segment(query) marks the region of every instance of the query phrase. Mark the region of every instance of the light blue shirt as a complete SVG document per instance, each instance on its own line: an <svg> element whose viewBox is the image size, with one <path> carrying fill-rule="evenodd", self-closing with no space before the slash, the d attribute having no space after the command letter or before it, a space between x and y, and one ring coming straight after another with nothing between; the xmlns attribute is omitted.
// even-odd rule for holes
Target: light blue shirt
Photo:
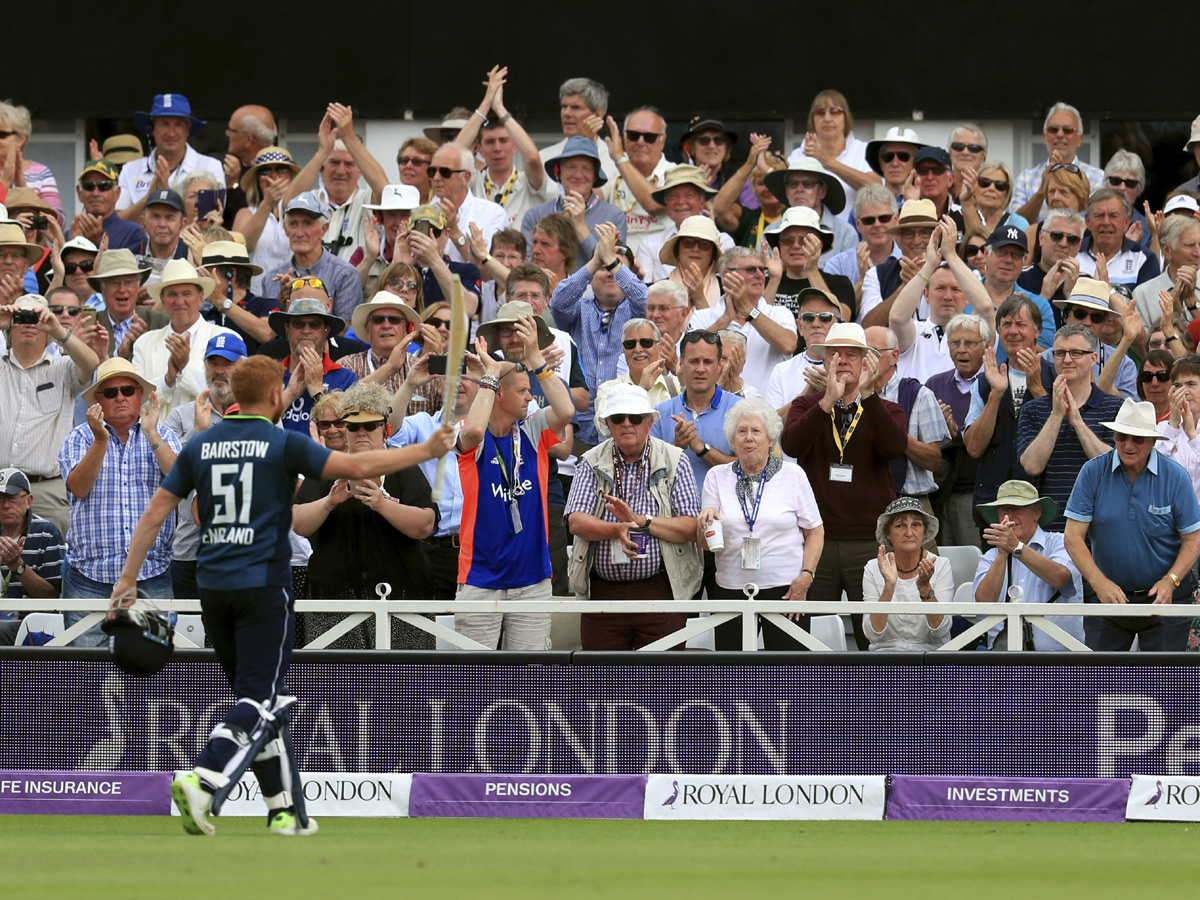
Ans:
<svg viewBox="0 0 1200 900"><path fill-rule="evenodd" d="M1103 574L1125 590L1147 590L1164 577L1177 558L1181 545L1181 536L1200 530L1200 507L1186 469L1152 449L1146 467L1132 484L1115 450L1090 460L1082 466L1067 504L1065 516L1069 519L1090 524L1088 531L1093 558Z"/></svg>
<svg viewBox="0 0 1200 900"><path fill-rule="evenodd" d="M822 270L827 274L836 274L849 278L853 284L860 280L857 257L857 244L856 246L830 256L822 266ZM890 258L900 258L902 254L897 244L893 240L893 246L890 254Z"/></svg>
<svg viewBox="0 0 1200 900"><path fill-rule="evenodd" d="M1079 603L1083 601L1082 578L1066 550L1063 533L1045 531L1039 526L1025 546L1066 567L1071 572L1071 580L1061 589L1055 602ZM1032 572L1019 560L1012 559L1012 583L1022 589L1021 603L1047 603L1055 593L1055 589ZM1048 619L1083 643L1083 617L1056 617ZM1067 650L1065 646L1035 626L1033 630L1035 650L1043 651ZM976 590L996 559L998 549L992 548L979 561L973 584ZM997 602L1009 602L1007 592L1010 584L1006 573ZM1004 626L999 623L989 631L988 646L994 646L994 641Z"/></svg>
<svg viewBox="0 0 1200 900"><path fill-rule="evenodd" d="M726 455L733 455L731 447L724 435L724 422L726 414L741 398L725 392L717 385L709 407L697 413L685 404L686 391L660 404L656 408L660 414L660 419L651 426L650 435L672 444L675 437L676 422L671 415L681 415L688 421L694 423L698 439ZM696 455L689 447L684 452L692 468L698 491L702 493L704 478L713 463Z"/></svg>
<svg viewBox="0 0 1200 900"><path fill-rule="evenodd" d="M434 533L437 538L459 533L463 503L463 495L456 461L452 456L445 467L443 496L438 503L440 516L438 530ZM421 443L429 438L442 423L442 413L440 409L434 416L424 412L407 414L397 433L387 441L389 447L402 447ZM438 460L432 459L418 464L432 488L435 482Z"/></svg>

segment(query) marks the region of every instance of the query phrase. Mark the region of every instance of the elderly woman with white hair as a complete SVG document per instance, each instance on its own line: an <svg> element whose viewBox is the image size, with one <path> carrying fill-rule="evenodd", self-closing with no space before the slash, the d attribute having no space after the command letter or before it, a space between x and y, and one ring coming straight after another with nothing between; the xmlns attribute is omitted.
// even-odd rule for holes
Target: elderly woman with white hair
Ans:
<svg viewBox="0 0 1200 900"><path fill-rule="evenodd" d="M737 460L711 468L704 482L698 541L705 546L705 532L719 521L724 545L715 551L717 591L716 598L743 598L743 586L751 582L758 587L757 600L805 601L824 545L824 526L805 470L771 453L784 426L779 415L764 399L752 397L733 406L725 417L724 431ZM770 621L762 621L763 641L767 650L801 650L805 647ZM740 622L733 620L716 627L716 647L720 650L740 649ZM789 617L807 627L808 617L796 612Z"/></svg>
<svg viewBox="0 0 1200 900"><path fill-rule="evenodd" d="M47 166L24 158L23 154L32 131L32 123L29 110L24 106L0 100L0 180L5 188L28 187L37 193L38 197L53 209L61 225L63 221L63 204L54 175Z"/></svg>
<svg viewBox="0 0 1200 900"><path fill-rule="evenodd" d="M868 561L863 574L863 600L867 602L916 601L931 603L953 601L954 585L950 560L925 550L924 545L934 540L938 531L938 519L926 512L918 498L902 497L889 504L877 520L876 539L879 543L878 558ZM935 650L948 640L952 617L940 613L920 614L872 613L864 617L864 631L870 642L870 651Z"/></svg>
<svg viewBox="0 0 1200 900"><path fill-rule="evenodd" d="M1143 212L1139 211L1138 200L1146 188L1146 174L1144 162L1136 153L1122 149L1113 153L1104 169L1104 180L1105 186L1118 191L1126 197L1131 211L1130 222L1126 232L1126 237L1137 242L1142 249L1155 254L1159 248L1150 246L1154 235Z"/></svg>

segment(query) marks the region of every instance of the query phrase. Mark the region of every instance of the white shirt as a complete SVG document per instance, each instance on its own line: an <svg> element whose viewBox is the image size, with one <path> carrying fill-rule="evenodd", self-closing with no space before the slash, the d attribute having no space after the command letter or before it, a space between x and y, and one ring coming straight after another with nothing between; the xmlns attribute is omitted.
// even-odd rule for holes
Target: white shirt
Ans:
<svg viewBox="0 0 1200 900"><path fill-rule="evenodd" d="M1156 427L1159 432L1167 437L1167 440L1157 442L1156 449L1163 455L1182 465L1190 477L1194 490L1200 499L1200 437L1189 439L1182 428L1171 426L1168 419L1158 423Z"/></svg>
<svg viewBox="0 0 1200 900"><path fill-rule="evenodd" d="M671 221L665 212L655 216L649 215L637 200L625 180L618 172L600 190L601 198L616 206L625 213L627 220L627 244L636 252L642 240L651 235L662 231ZM667 172L674 168L676 164L668 162L665 157L661 157L647 180L656 188L661 186Z"/></svg>
<svg viewBox="0 0 1200 900"><path fill-rule="evenodd" d="M492 183L487 168L477 171L471 180L469 188L473 196L501 205L507 216L508 223L505 227L519 229L525 212L532 208L555 198L560 193L556 182L546 174L541 189L536 191L530 186L526 172L514 165L516 179L510 188L507 180L497 183ZM500 204L497 198L504 196L504 203ZM487 188L489 184L492 189L489 196Z"/></svg>
<svg viewBox="0 0 1200 900"><path fill-rule="evenodd" d="M469 239L470 233L469 223L473 223L480 229L485 245L490 247L491 240L495 233L509 226L509 218L505 208L468 192L458 210L458 226L461 233ZM463 263L470 261L451 240L446 246L446 253L452 261Z"/></svg>
<svg viewBox="0 0 1200 900"><path fill-rule="evenodd" d="M844 150L837 156L836 161L851 168L867 173L873 172L866 161L867 142L858 139L851 131L846 137ZM828 172L842 184L846 195L846 205L838 217L847 221L853 210L856 190L833 172ZM789 164L805 157L802 143L788 157Z"/></svg>
<svg viewBox="0 0 1200 900"><path fill-rule="evenodd" d="M803 374L806 369L813 367L823 367L823 361L811 359L806 351L798 354L778 365L770 373L764 395L768 403L777 410L790 404L804 389L807 384Z"/></svg>
<svg viewBox="0 0 1200 900"><path fill-rule="evenodd" d="M120 194L116 206L117 212L134 206L146 196L157 171L157 151L152 151L148 157L131 160L122 166L119 178ZM182 161L168 177L168 188L182 194L182 182L191 174L198 170L208 171L215 177L218 185L225 185L225 176L222 163L214 158L202 155L188 144Z"/></svg>
<svg viewBox="0 0 1200 900"><path fill-rule="evenodd" d="M874 630L870 614L864 614L863 621L864 632L870 641L869 651L936 650L948 639L952 617L944 614L937 628L931 628L927 614L888 614L884 628L880 631ZM947 557L934 556L934 572L929 585L937 602L949 602L953 600L954 587L951 563ZM878 601L885 587L877 559L873 558L865 566L863 576L863 601ZM921 602L915 577L909 579L899 578L893 590L893 600L907 602ZM932 603L925 603L933 616L937 614L937 607Z"/></svg>
<svg viewBox="0 0 1200 900"><path fill-rule="evenodd" d="M207 388L204 360L208 342L219 334L236 335L233 331L199 317L185 333L190 336L189 360L183 370L177 374L174 387L168 387L165 380L170 357L165 341L168 334L174 332L172 325L146 332L133 344L132 365L137 373L155 385L161 403L160 421L164 421L171 408L195 401L196 397Z"/></svg>
<svg viewBox="0 0 1200 900"><path fill-rule="evenodd" d="M762 335L757 325L748 320L741 324L732 319L726 328L746 336L747 343L742 378L743 383L753 386L761 392L766 390L768 382L774 369L791 357L776 349ZM723 294L714 306L694 312L691 318L691 330L710 330L710 326L724 316L727 308L726 299ZM786 307L769 305L760 298L757 305L758 313L795 334L796 330L795 316Z"/></svg>
<svg viewBox="0 0 1200 900"><path fill-rule="evenodd" d="M937 326L928 319L915 322L915 337L909 347L897 359L897 371L900 376L916 378L923 384L932 376L954 367L948 345L949 337L944 331L939 335Z"/></svg>
<svg viewBox="0 0 1200 900"><path fill-rule="evenodd" d="M648 235L638 244L636 257L643 271L643 279L648 285L660 280L667 279L676 267L660 262L660 251L667 241L678 233L678 226L668 219L668 225L659 232ZM724 253L734 246L732 238L724 232L719 232L720 253Z"/></svg>

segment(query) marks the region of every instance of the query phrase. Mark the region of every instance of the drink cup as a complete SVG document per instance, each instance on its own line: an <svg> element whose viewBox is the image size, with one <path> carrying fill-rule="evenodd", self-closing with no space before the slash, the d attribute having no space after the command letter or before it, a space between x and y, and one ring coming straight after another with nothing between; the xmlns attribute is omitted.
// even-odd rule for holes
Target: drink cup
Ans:
<svg viewBox="0 0 1200 900"><path fill-rule="evenodd" d="M708 551L716 552L724 549L723 528L722 521L714 519L706 528L704 534Z"/></svg>

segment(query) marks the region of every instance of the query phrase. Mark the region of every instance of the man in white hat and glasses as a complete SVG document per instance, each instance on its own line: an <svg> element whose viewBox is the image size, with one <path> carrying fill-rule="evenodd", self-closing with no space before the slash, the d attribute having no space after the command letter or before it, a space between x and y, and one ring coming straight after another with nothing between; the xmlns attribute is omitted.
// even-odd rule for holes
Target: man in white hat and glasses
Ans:
<svg viewBox="0 0 1200 900"><path fill-rule="evenodd" d="M1054 305L1062 310L1064 324L1076 324L1087 328L1097 339L1096 356L1093 367L1094 380L1100 389L1114 396L1131 399L1137 399L1137 365L1123 352L1118 352L1104 343L1102 338L1108 326L1123 317L1110 304L1112 289L1108 283L1080 275L1066 300L1054 301ZM1053 350L1046 350L1042 355L1053 362Z"/></svg>
<svg viewBox="0 0 1200 900"><path fill-rule="evenodd" d="M812 599L837 601L844 590L851 600L862 600L864 565L879 554L875 536L878 517L896 496L891 463L905 456L909 438L902 407L881 398L874 389L880 360L867 343L863 328L855 323L835 323L822 343L811 348L823 357L826 374L824 392L799 395L790 406L781 438L781 450L796 459L808 476L824 522L826 542L809 594ZM868 646L861 615L852 616L858 649L866 650Z"/></svg>
<svg viewBox="0 0 1200 900"><path fill-rule="evenodd" d="M570 564L571 586L577 597L599 600L687 600L700 588L703 570L702 554L695 540L700 495L690 466L685 463L681 449L651 436L650 428L659 418L644 389L632 384L616 384L606 396L606 425L612 436L582 456L565 509L569 529L575 537ZM581 616L581 645L584 650L635 650L684 627L687 613L585 614Z"/></svg>
<svg viewBox="0 0 1200 900"><path fill-rule="evenodd" d="M204 353L209 341L218 334L235 332L204 320L200 315L201 303L212 294L215 286L213 279L200 275L187 259L170 260L164 268L162 280L149 286L150 296L159 301L170 319L170 324L162 328L147 332L137 339L133 347L132 360L134 370L154 386L165 416L172 407L193 402L205 388Z"/></svg>
<svg viewBox="0 0 1200 900"><path fill-rule="evenodd" d="M1025 480L1010 480L1000 485L996 500L978 505L978 512L987 524L982 536L990 548L979 561L974 578L974 600L981 603L1010 602L1038 603L1083 601L1083 590L1079 571L1067 551L1062 533L1044 530L1058 515L1059 505L1049 497L1040 497L1036 488ZM1026 627L1025 636L1032 635L1032 646L1024 648L1045 651L1066 649L1059 641L1039 629ZM1049 620L1079 640L1084 641L1082 617L1054 617ZM1001 639L1003 624L993 627L988 633L988 648L1003 650L1008 646Z"/></svg>
<svg viewBox="0 0 1200 900"><path fill-rule="evenodd" d="M410 226L410 213L421 205L419 189L411 185L401 184L389 184L384 187L379 203L373 204L364 204L364 208L372 210L375 222L365 224L363 243L349 258L349 263L356 268L363 285L364 296L374 295L380 274L394 261L397 244L408 231Z"/></svg>
<svg viewBox="0 0 1200 900"><path fill-rule="evenodd" d="M53 521L64 535L68 526L67 494L54 456L72 427L75 400L90 383L99 361L94 351L77 336L61 324L40 295L24 295L13 305L0 306L0 328L8 328L10 347L0 355L0 465L19 467L31 484L36 514ZM47 351L51 340L59 344L64 352L56 357Z"/></svg>
<svg viewBox="0 0 1200 900"><path fill-rule="evenodd" d="M98 369L96 381L83 395L88 406L86 422L71 430L59 453L58 461L70 498L71 531L62 593L69 598L108 598L117 582L138 521L166 474L171 470L181 446L175 434L159 423L162 410L153 384L137 373L129 362L118 357L105 361ZM170 568L175 528L173 516L163 524L137 577L138 588L153 598L172 598ZM74 641L77 646L99 646L106 638L96 625ZM67 627L87 615L83 612L66 612Z"/></svg>
<svg viewBox="0 0 1200 900"><path fill-rule="evenodd" d="M833 245L833 235L812 209L803 206L787 208L776 226L765 234L766 242L778 252L783 272L771 298L774 304L786 307L795 315L799 316L799 297L804 290L810 287L833 294L843 306L840 316L843 320L853 319L857 306L853 286L848 278L823 271L820 267L821 254Z"/></svg>
<svg viewBox="0 0 1200 900"><path fill-rule="evenodd" d="M1112 430L1116 449L1090 460L1081 470L1066 506L1066 547L1089 588L1087 601L1114 604L1136 603L1154 605L1196 602L1197 586L1194 567L1200 552L1200 507L1185 468L1156 452L1155 442L1166 437L1157 431L1153 404L1125 399L1114 420L1102 423ZM1129 650L1136 634L1140 650L1184 651L1187 647L1188 619L1151 617L1085 618L1086 643L1094 650Z"/></svg>

